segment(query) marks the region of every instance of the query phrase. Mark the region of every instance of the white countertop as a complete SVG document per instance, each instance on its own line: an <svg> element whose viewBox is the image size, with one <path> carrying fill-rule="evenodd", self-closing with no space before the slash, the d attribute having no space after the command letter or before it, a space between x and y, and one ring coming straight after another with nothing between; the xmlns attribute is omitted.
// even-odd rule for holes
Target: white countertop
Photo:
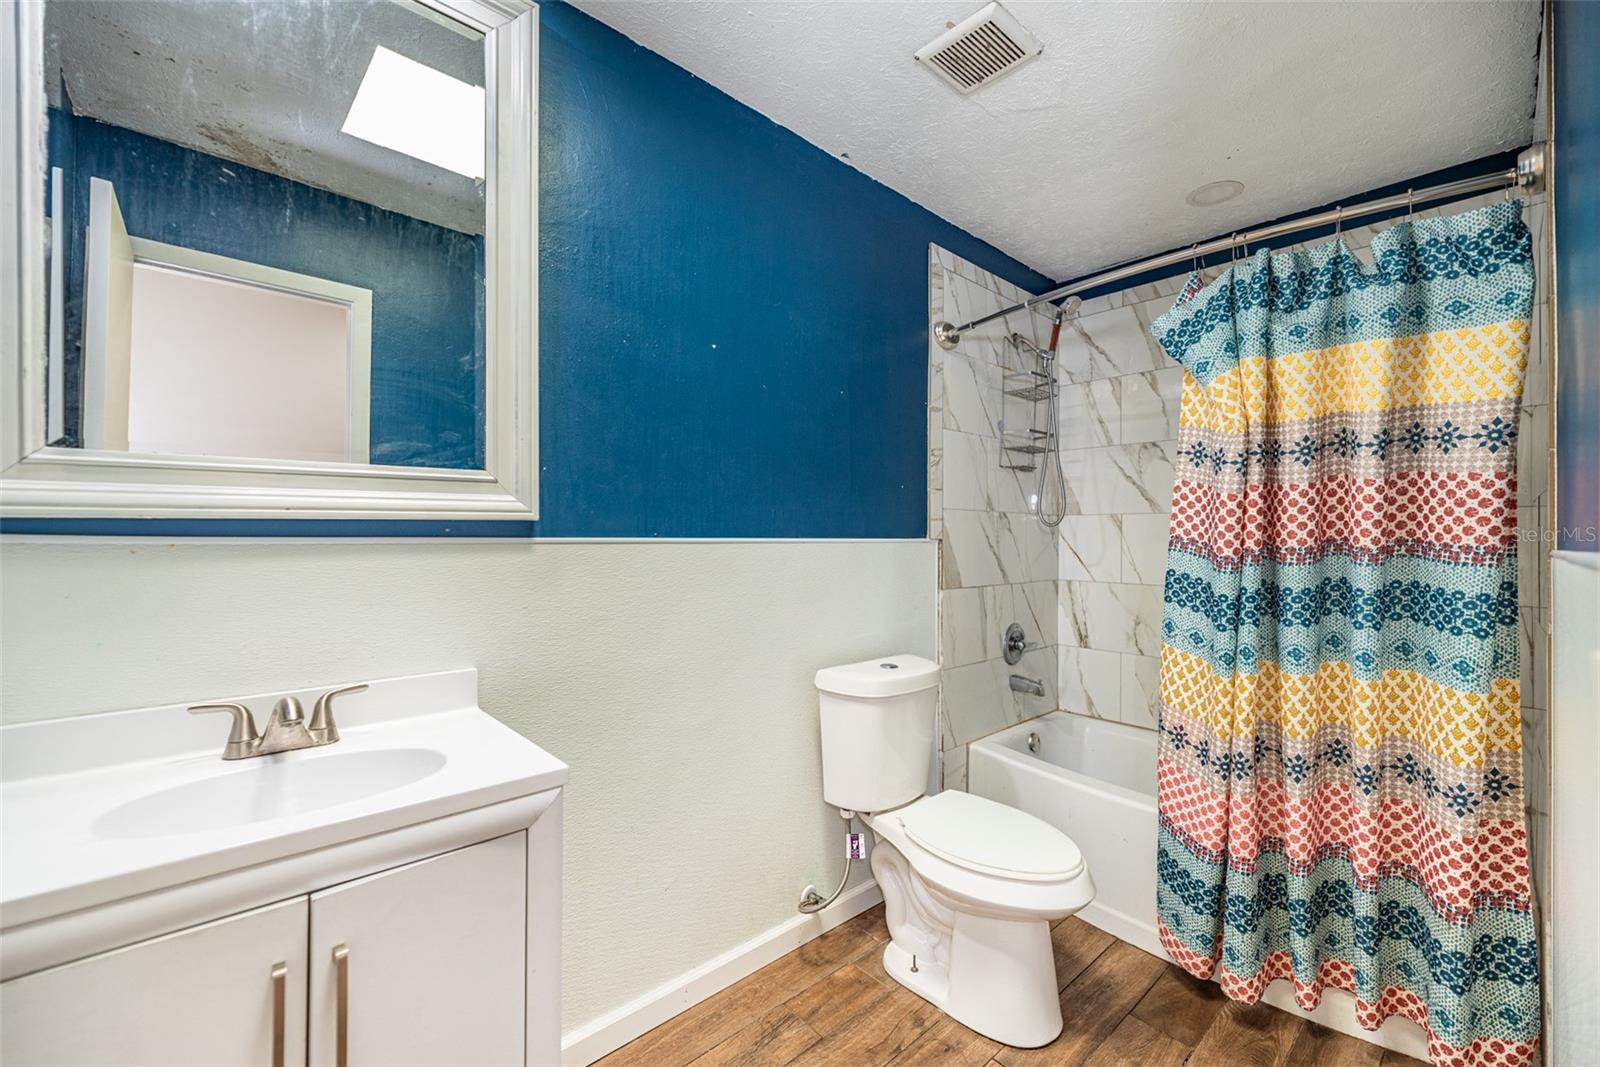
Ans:
<svg viewBox="0 0 1600 1067"><path fill-rule="evenodd" d="M464 670L370 683L369 692L340 698L335 707L342 740L330 745L233 761L219 758L228 730L227 716L189 716L183 704L5 727L0 732L0 924L7 928L559 787L567 778L566 765L476 707L476 671ZM275 812L296 807L296 793L312 780L345 792L361 790L340 778L389 761L405 765L410 781L351 799L311 798L322 806L242 822L223 811L176 812L197 825L170 830L158 816L190 793L173 791L225 775L254 775L233 782L235 799L263 795ZM267 709L280 693L246 698L264 729ZM176 799L132 809L123 807L160 794ZM295 693L307 704L330 685ZM319 768L306 766L316 760L341 760Z"/></svg>

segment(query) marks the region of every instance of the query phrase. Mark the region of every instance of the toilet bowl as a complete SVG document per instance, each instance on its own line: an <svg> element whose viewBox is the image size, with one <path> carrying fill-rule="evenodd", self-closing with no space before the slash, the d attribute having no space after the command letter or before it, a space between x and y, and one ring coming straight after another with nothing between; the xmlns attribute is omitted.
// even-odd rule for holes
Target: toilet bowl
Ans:
<svg viewBox="0 0 1600 1067"><path fill-rule="evenodd" d="M898 982L976 1032L1011 1046L1034 1047L1050 1043L1063 1030L1049 924L1086 906L1095 894L1084 858L1070 838L1043 821L1003 804L955 790L925 795L938 681L938 665L915 656L896 656L820 670L815 681L821 695L824 795L829 804L860 814L875 836L870 865L882 892L891 940L883 952L886 971Z"/></svg>
<svg viewBox="0 0 1600 1067"><path fill-rule="evenodd" d="M947 791L918 799L905 807L864 817L876 836L870 864L884 897L886 922L892 939L883 956L890 976L974 1031L1009 1045L1031 1048L1053 1042L1063 1028L1050 933L1051 921L1076 913L1094 898L1093 881L1076 846L1055 828L1021 811L964 792Z"/></svg>

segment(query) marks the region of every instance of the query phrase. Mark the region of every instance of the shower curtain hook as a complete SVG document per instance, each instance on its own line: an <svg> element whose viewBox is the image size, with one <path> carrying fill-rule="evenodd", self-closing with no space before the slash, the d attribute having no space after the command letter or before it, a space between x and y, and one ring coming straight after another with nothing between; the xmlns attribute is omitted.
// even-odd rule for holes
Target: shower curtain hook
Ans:
<svg viewBox="0 0 1600 1067"><path fill-rule="evenodd" d="M1407 198L1407 223L1413 221L1414 213L1414 188L1408 188L1406 196Z"/></svg>
<svg viewBox="0 0 1600 1067"><path fill-rule="evenodd" d="M1335 212L1336 216L1334 236L1336 241L1341 240L1342 230L1342 204L1336 206Z"/></svg>

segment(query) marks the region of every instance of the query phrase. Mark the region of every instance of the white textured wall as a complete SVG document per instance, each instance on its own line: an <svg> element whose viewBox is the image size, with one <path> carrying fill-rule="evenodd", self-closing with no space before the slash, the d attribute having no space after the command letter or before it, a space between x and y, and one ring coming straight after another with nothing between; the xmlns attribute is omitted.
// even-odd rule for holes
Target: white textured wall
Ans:
<svg viewBox="0 0 1600 1067"><path fill-rule="evenodd" d="M800 886L838 877L839 819L821 800L813 673L818 667L895 651L934 656L935 550L924 542L620 543L294 543L7 544L0 548L0 712L7 722L471 665L479 667L483 707L572 765L566 810L564 1017L569 1030L791 917Z"/></svg>
<svg viewBox="0 0 1600 1067"><path fill-rule="evenodd" d="M1551 696L1551 772L1552 882L1548 906L1552 939L1545 947L1549 1037L1546 1061L1553 1065L1600 1064L1600 971L1594 960L1600 945L1600 906L1596 905L1595 887L1600 878L1600 861L1595 848L1595 826L1600 817L1600 781L1596 775L1596 758L1600 751L1600 725L1595 696L1600 690L1600 558L1593 553L1559 552L1553 556L1554 665Z"/></svg>

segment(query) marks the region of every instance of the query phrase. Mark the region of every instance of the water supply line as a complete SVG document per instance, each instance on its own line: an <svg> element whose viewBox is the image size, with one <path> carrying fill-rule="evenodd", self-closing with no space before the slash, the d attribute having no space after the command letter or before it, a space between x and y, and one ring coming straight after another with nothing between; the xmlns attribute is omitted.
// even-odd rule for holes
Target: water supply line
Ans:
<svg viewBox="0 0 1600 1067"><path fill-rule="evenodd" d="M853 864L853 854L847 846L846 857L846 866L837 888L824 900L814 884L807 884L802 891L798 906L800 913L809 914L821 911L834 903L839 897L847 886ZM855 813L850 810L840 808L839 813L840 817L845 820L847 840Z"/></svg>

